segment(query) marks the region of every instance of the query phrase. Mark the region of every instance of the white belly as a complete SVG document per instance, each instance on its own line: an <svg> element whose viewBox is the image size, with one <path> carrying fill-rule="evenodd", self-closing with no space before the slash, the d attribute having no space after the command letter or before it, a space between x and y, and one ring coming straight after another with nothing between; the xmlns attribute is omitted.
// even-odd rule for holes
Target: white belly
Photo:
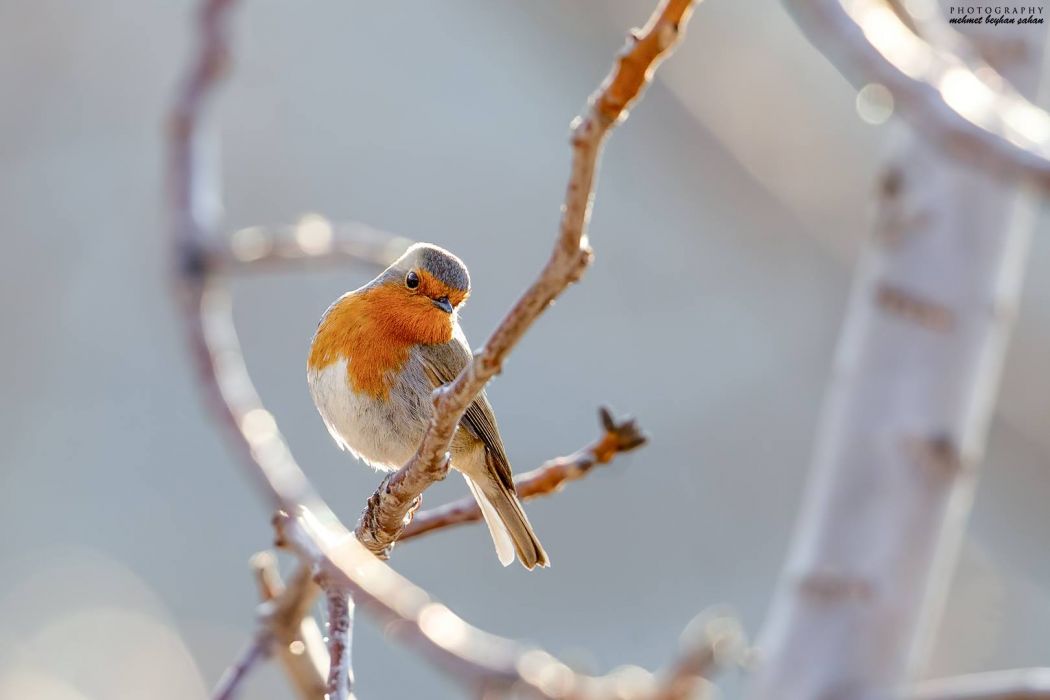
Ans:
<svg viewBox="0 0 1050 700"><path fill-rule="evenodd" d="M420 396L403 385L392 390L389 399L378 399L352 391L348 383L347 360L342 359L321 370L308 369L308 382L313 399L330 433L340 446L376 468L397 469L411 458L423 436L429 417L430 404L429 396Z"/></svg>

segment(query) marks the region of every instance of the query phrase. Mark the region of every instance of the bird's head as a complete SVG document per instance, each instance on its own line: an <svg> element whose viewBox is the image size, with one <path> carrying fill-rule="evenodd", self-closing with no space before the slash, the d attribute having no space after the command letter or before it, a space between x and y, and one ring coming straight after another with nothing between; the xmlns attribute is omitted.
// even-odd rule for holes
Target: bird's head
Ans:
<svg viewBox="0 0 1050 700"><path fill-rule="evenodd" d="M368 287L370 311L378 315L377 319L396 336L413 343L442 343L451 340L458 310L470 294L470 279L466 266L458 257L440 247L424 242L412 246Z"/></svg>

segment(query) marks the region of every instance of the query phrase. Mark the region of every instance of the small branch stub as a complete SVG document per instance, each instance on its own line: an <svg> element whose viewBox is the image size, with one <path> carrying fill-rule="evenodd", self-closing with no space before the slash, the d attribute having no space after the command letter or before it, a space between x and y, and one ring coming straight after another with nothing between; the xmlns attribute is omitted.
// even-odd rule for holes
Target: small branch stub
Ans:
<svg viewBox="0 0 1050 700"><path fill-rule="evenodd" d="M537 469L518 476L515 483L519 498L527 500L559 492L567 483L580 479L592 472L594 466L610 463L617 455L636 449L645 444L647 438L635 421L629 418L617 421L608 409L603 407L600 412L603 434L595 443L571 455L554 459ZM449 504L421 512L414 516L399 537L399 542L437 530L482 520L481 509L473 498L464 498Z"/></svg>

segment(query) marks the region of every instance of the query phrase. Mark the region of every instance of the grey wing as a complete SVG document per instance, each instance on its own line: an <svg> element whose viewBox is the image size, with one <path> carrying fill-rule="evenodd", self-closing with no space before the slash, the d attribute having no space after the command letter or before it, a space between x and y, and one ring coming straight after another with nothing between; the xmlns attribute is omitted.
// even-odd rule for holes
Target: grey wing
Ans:
<svg viewBox="0 0 1050 700"><path fill-rule="evenodd" d="M503 484L514 492L513 476L492 408L483 390L468 407L459 425L483 442L486 448L488 461ZM460 332L449 343L418 346L425 371L435 387L452 382L471 360L472 354L465 338Z"/></svg>

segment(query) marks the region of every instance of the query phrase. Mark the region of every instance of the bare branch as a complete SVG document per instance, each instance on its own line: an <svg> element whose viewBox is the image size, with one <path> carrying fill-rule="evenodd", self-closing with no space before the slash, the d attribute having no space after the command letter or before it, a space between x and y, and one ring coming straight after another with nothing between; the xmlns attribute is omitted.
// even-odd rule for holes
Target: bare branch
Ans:
<svg viewBox="0 0 1050 700"><path fill-rule="evenodd" d="M638 667L624 667L600 678L579 674L543 650L527 648L473 627L369 553L350 533L338 525L318 523L309 511L302 510L298 516L283 514L275 521L280 545L293 548L303 559L317 562L322 575L336 585L350 586L355 602L369 611L404 644L419 649L464 684L498 697L500 692L518 691L525 697L583 700L650 700L657 697L683 697L679 695L657 695L668 691L652 673ZM694 682L689 680L710 673L730 655L721 652L739 648L738 626L722 618L700 635L686 634L682 659L673 668L667 684L677 687Z"/></svg>
<svg viewBox="0 0 1050 700"><path fill-rule="evenodd" d="M593 196L596 167L606 136L643 92L658 64L668 55L680 39L693 8L693 0L664 0L643 29L631 33L628 45L605 80L591 98L583 115L574 122L572 138L573 158L558 239L549 260L534 283L521 296L470 363L452 383L435 392L435 411L428 430L414 457L398 471L385 478L371 498L356 529L356 537L374 554L385 557L400 535L409 513L424 490L447 474L449 447L461 416L489 380L499 372L505 358L536 319L570 285L581 277L592 257L586 234Z"/></svg>
<svg viewBox="0 0 1050 700"><path fill-rule="evenodd" d="M994 71L975 73L964 59L944 48L932 46L913 33L884 0L785 0L785 4L806 36L859 88L869 83L879 83L891 90L897 110L915 129L952 154L998 176L1029 178L1042 189L1050 188L1050 116L1004 83Z"/></svg>
<svg viewBox="0 0 1050 700"><path fill-rule="evenodd" d="M240 685L257 663L265 659L268 655L269 640L263 635L257 635L233 664L224 673L217 684L211 695L212 700L233 700Z"/></svg>
<svg viewBox="0 0 1050 700"><path fill-rule="evenodd" d="M389 234L359 222L332 223L320 215L312 214L303 217L297 224L278 228L256 226L240 229L232 233L222 245L211 244L206 250L207 267L214 273L257 273L263 270L280 270L307 267L315 269L325 264L333 265L364 264L382 269L399 256L413 241Z"/></svg>
<svg viewBox="0 0 1050 700"><path fill-rule="evenodd" d="M633 419L615 421L608 409L602 408L600 414L604 433L599 440L571 455L551 460L535 470L522 474L514 479L518 496L526 500L557 493L568 483L582 478L591 472L594 466L608 463L618 454L632 450L644 444L647 439ZM476 500L468 497L442 506L415 514L400 536L399 542L437 530L482 520L482 514Z"/></svg>
<svg viewBox="0 0 1050 700"><path fill-rule="evenodd" d="M978 673L926 681L916 685L903 695L908 700L1050 700L1050 668L1030 668Z"/></svg>

